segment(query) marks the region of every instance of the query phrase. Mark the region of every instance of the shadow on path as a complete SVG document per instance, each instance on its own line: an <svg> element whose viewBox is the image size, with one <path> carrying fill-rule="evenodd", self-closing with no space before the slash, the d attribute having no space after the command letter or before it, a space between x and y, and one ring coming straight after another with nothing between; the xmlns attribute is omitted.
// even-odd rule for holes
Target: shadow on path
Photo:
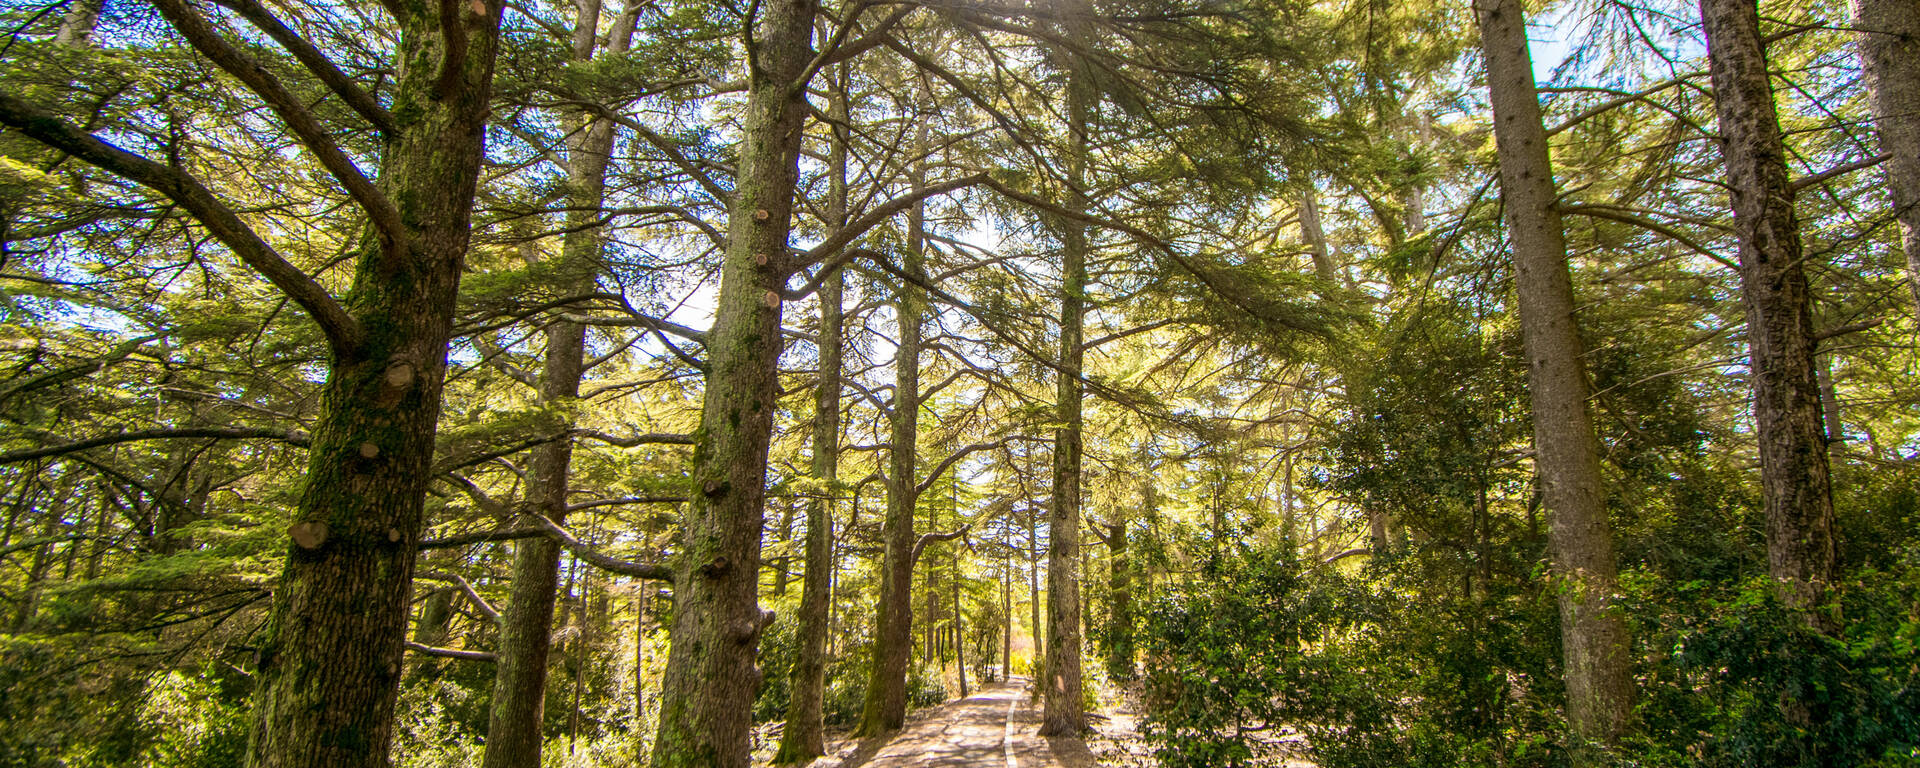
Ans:
<svg viewBox="0 0 1920 768"><path fill-rule="evenodd" d="M824 758L813 765L818 768L1088 768L1097 762L1081 739L1066 737L1045 739L1035 736L1040 719L1026 692L1026 681L1017 678L1013 681L991 686L970 697L921 714L896 733L866 739L834 758Z"/></svg>

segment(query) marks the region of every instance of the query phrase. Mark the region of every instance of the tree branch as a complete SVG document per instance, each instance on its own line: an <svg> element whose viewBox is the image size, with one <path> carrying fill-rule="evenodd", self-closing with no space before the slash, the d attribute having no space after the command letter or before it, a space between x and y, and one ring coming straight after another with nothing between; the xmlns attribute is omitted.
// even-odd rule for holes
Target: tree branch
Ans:
<svg viewBox="0 0 1920 768"><path fill-rule="evenodd" d="M638 313L628 313L632 316L627 318L607 317L597 317L586 315L566 313L559 316L565 321L582 325L606 327L640 327L672 334L703 345L707 343L707 332L662 319Z"/></svg>
<svg viewBox="0 0 1920 768"><path fill-rule="evenodd" d="M1737 270L1738 266L1723 256L1714 252L1680 232L1658 222L1610 207L1584 204L1563 204L1554 206L1563 214L1580 215L1628 224L1662 235L1728 268Z"/></svg>
<svg viewBox="0 0 1920 768"><path fill-rule="evenodd" d="M362 331L357 323L317 281L284 259L251 228L192 176L112 145L22 101L8 93L0 92L0 122L43 144L65 152L91 164L155 190L181 206L240 259L304 309L320 327L336 354L350 354L358 348Z"/></svg>
<svg viewBox="0 0 1920 768"><path fill-rule="evenodd" d="M428 570L415 573L417 578L445 582L455 584L466 596L476 609L491 621L498 623L501 619L501 614L486 600L480 595L470 582L456 574L445 572Z"/></svg>
<svg viewBox="0 0 1920 768"><path fill-rule="evenodd" d="M322 126L309 110L269 72L226 41L216 29L182 0L153 0L156 7L193 47L218 67L242 82L282 119L300 141L339 182L367 214L387 243L406 243L407 231L395 206L346 155L333 140L333 131Z"/></svg>
<svg viewBox="0 0 1920 768"><path fill-rule="evenodd" d="M405 647L409 650L419 653L423 655L472 661L493 662L497 661L497 655L491 652L473 651L433 647L410 641L405 641Z"/></svg>
<svg viewBox="0 0 1920 768"><path fill-rule="evenodd" d="M943 533L939 532L930 532L921 536L916 542L911 552L910 563L916 563L926 547L935 542L955 539L964 537L970 530L973 523L969 522L955 530Z"/></svg>
<svg viewBox="0 0 1920 768"><path fill-rule="evenodd" d="M51 386L55 386L91 375L109 365L122 361L136 352L148 342L161 338L163 334L152 334L131 339L116 346L104 356L87 362L35 376L0 389L0 402L23 393Z"/></svg>
<svg viewBox="0 0 1920 768"><path fill-rule="evenodd" d="M184 438L246 439L253 438L272 438L297 446L306 446L309 439L305 432L263 428L209 428L158 429L136 430L65 443L0 453L0 465L17 463L122 443L156 439Z"/></svg>
<svg viewBox="0 0 1920 768"><path fill-rule="evenodd" d="M1884 317L1871 319L1820 330L1816 331L1813 336L1813 340L1817 342L1852 333L1870 329L1880 325L1885 321Z"/></svg>
<svg viewBox="0 0 1920 768"><path fill-rule="evenodd" d="M1891 155L1883 154L1840 165L1790 182L1789 186L1790 190L1797 193L1809 187L1817 185L1838 176L1878 165L1890 159Z"/></svg>
<svg viewBox="0 0 1920 768"><path fill-rule="evenodd" d="M335 66L326 56L282 22L256 0L214 0L219 4L233 10L284 48L352 109L382 133L392 134L395 128L392 116L376 99Z"/></svg>
<svg viewBox="0 0 1920 768"><path fill-rule="evenodd" d="M673 573L667 566L627 561L599 552L576 538L564 528L545 516L529 511L523 511L520 516L531 523L533 527L461 535L421 541L416 547L421 550L457 547L473 544L545 537L555 540L581 560L610 572L645 579L673 582Z"/></svg>
<svg viewBox="0 0 1920 768"><path fill-rule="evenodd" d="M878 206L845 226L838 229L830 236L812 248L793 257L792 268L798 270L816 263L827 255L837 252L872 228L923 200L976 185L992 183L988 174L982 172L927 186Z"/></svg>
<svg viewBox="0 0 1920 768"><path fill-rule="evenodd" d="M619 447L632 447L647 444L695 445L695 438L689 434L667 433L646 433L623 437L585 428L577 428L569 431L570 435L593 439Z"/></svg>
<svg viewBox="0 0 1920 768"><path fill-rule="evenodd" d="M915 486L913 494L916 498L932 486L938 478L960 460L973 453L1000 448L1017 441L1043 442L1040 438L1022 435L1013 435L991 442L971 444L962 448L944 459L930 471L925 479Z"/></svg>

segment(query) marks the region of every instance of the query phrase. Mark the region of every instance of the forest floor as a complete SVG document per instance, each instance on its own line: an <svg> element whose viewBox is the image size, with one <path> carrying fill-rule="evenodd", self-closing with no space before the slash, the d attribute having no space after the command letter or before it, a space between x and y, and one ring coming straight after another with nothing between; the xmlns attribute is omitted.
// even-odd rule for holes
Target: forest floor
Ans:
<svg viewBox="0 0 1920 768"><path fill-rule="evenodd" d="M841 740L829 744L829 755L814 762L810 768L1082 768L1094 766L1128 766L1149 764L1133 730L1134 718L1121 710L1092 717L1094 731L1085 738L1039 738L1040 713L1023 678L985 687L969 697L915 713L902 730L887 736L862 740Z"/></svg>

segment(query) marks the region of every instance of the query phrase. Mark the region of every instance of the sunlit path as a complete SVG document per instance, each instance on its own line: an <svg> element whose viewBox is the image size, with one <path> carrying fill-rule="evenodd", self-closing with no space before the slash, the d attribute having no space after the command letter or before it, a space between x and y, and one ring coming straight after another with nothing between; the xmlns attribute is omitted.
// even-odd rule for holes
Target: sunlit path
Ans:
<svg viewBox="0 0 1920 768"><path fill-rule="evenodd" d="M820 768L906 768L922 766L937 768L1040 768L1092 765L1091 757L1076 739L1042 739L1036 736L1040 717L1029 697L1024 679L1016 678L1010 682L990 686L965 699L949 703L919 715L897 733L859 743L838 757L824 758L814 764Z"/></svg>

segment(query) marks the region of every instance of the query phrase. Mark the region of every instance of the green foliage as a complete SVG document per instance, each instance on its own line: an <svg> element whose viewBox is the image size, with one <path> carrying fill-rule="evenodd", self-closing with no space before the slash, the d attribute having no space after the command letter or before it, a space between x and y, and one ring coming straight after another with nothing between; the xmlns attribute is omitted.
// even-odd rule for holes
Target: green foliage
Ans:
<svg viewBox="0 0 1920 768"><path fill-rule="evenodd" d="M241 764L247 742L248 713L243 696L236 696L215 684L209 671L194 676L175 671L159 675L149 682L139 712L141 723L158 735L135 764L143 768L217 768Z"/></svg>
<svg viewBox="0 0 1920 768"><path fill-rule="evenodd" d="M1317 764L1334 768L1369 766L1556 765L1554 685L1552 607L1522 595L1495 595L1472 601L1424 592L1421 553L1356 576L1304 564L1286 550L1260 550L1220 559L1210 564L1205 578L1155 605L1146 615L1148 736L1163 766L1263 765L1288 749L1282 738L1289 730L1304 734Z"/></svg>
<svg viewBox="0 0 1920 768"><path fill-rule="evenodd" d="M90 652L62 639L39 636L0 635L0 724L0 764L26 766L66 764L78 767L131 765L153 739L152 730L142 727L140 716L145 682L134 675L118 674L90 663ZM93 651L108 650L98 645Z"/></svg>
<svg viewBox="0 0 1920 768"><path fill-rule="evenodd" d="M1920 757L1920 634L1910 612L1889 609L1915 595L1915 562L1910 554L1898 573L1864 572L1842 602L1848 619L1847 631L1836 639L1811 630L1798 615L1781 605L1767 579L1750 579L1722 596L1698 601L1699 616L1675 629L1655 632L1647 642L1653 646L1640 712L1646 733L1631 747L1649 765L1748 766L1913 765Z"/></svg>
<svg viewBox="0 0 1920 768"><path fill-rule="evenodd" d="M798 656L798 621L793 611L781 611L776 614L776 620L763 631L759 641L757 662L762 674L762 680L752 711L755 722L767 722L783 718L788 708L792 690L792 670Z"/></svg>
<svg viewBox="0 0 1920 768"><path fill-rule="evenodd" d="M483 749L482 740L486 721L484 688L426 676L403 685L398 705L395 751L397 768L468 768L479 765ZM480 716L476 725L471 715L477 700Z"/></svg>
<svg viewBox="0 0 1920 768"><path fill-rule="evenodd" d="M906 694L909 708L920 708L936 706L947 701L950 697L941 669L938 665L916 664L909 668Z"/></svg>

